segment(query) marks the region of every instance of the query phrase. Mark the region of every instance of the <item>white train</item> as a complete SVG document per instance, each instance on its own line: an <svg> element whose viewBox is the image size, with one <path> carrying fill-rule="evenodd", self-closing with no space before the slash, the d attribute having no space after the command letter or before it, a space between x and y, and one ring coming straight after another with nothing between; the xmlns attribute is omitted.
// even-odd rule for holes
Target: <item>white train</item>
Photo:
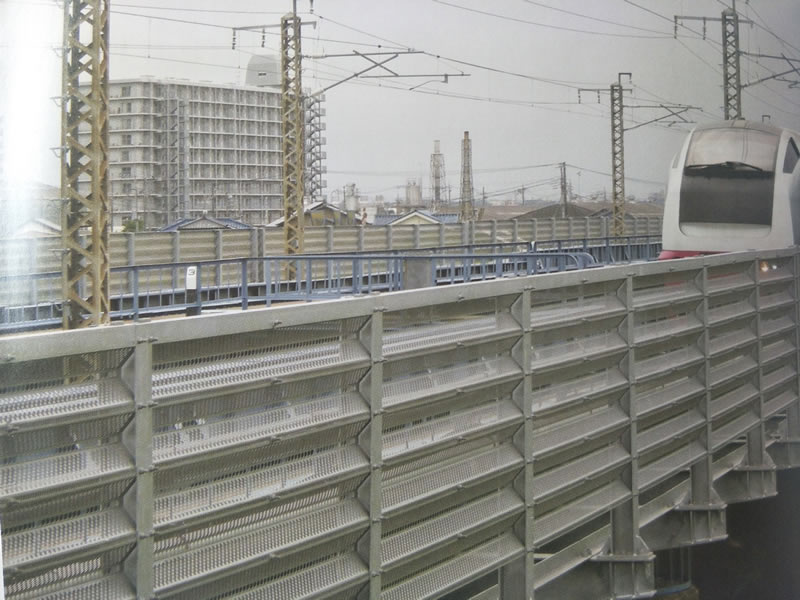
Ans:
<svg viewBox="0 0 800 600"><path fill-rule="evenodd" d="M736 120L700 125L692 131L671 164L664 211L661 260L728 251L783 248L800 243L800 133L762 123Z"/></svg>

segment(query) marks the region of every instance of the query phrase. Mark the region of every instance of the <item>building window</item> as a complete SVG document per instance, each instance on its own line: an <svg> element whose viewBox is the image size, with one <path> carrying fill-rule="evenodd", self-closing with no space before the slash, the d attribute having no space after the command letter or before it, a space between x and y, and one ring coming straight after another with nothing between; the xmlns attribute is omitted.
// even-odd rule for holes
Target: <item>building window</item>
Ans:
<svg viewBox="0 0 800 600"><path fill-rule="evenodd" d="M122 167L121 172L121 177L125 178L129 178L131 177L132 173L131 167Z"/></svg>
<svg viewBox="0 0 800 600"><path fill-rule="evenodd" d="M133 107L132 102L126 102L125 107L125 112L129 113L133 112Z"/></svg>
<svg viewBox="0 0 800 600"><path fill-rule="evenodd" d="M122 136L122 145L131 145L132 143L132 135L130 134L125 134L123 135Z"/></svg>
<svg viewBox="0 0 800 600"><path fill-rule="evenodd" d="M125 85L121 87L121 96L123 97L127 97L131 96L131 86L127 85Z"/></svg>
<svg viewBox="0 0 800 600"><path fill-rule="evenodd" d="M130 161L130 152L126 150L121 152L121 161L126 162Z"/></svg>
<svg viewBox="0 0 800 600"><path fill-rule="evenodd" d="M125 118L123 124L123 128L126 129L132 129L133 125L132 123L132 119L128 118Z"/></svg>
<svg viewBox="0 0 800 600"><path fill-rule="evenodd" d="M122 190L123 194L130 194L132 191L132 184L128 182L122 184Z"/></svg>

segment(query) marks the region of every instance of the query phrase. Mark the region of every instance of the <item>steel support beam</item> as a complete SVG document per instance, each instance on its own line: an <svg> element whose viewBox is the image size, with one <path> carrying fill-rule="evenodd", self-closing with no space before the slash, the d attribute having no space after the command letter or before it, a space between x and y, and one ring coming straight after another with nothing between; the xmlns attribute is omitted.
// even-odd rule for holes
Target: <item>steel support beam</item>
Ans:
<svg viewBox="0 0 800 600"><path fill-rule="evenodd" d="M742 119L741 94L740 59L739 48L739 18L735 10L727 9L722 12L723 71L724 115L725 120Z"/></svg>
<svg viewBox="0 0 800 600"><path fill-rule="evenodd" d="M287 14L281 20L282 112L283 189L284 199L284 233L285 251L287 255L303 253L304 223L303 199L304 195L304 134L305 124L302 93L301 70L301 20L296 14Z"/></svg>
<svg viewBox="0 0 800 600"><path fill-rule="evenodd" d="M613 206L613 235L620 236L625 235L625 207L624 144L623 111L623 89L621 81L610 86L611 110L611 134L612 156L612 178L613 188L612 192Z"/></svg>
<svg viewBox="0 0 800 600"><path fill-rule="evenodd" d="M108 193L108 38L109 0L65 0L63 39L61 166L62 224L63 328L72 329L109 323L110 318L109 293L109 257L110 201ZM88 144L81 140L82 129L88 129ZM88 80L88 90L80 88L82 76Z"/></svg>

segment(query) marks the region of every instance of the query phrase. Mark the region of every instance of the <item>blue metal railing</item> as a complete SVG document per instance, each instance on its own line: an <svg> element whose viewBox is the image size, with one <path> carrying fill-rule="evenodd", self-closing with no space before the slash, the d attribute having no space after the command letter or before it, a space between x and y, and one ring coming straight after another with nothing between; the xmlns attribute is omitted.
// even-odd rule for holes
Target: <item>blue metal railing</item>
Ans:
<svg viewBox="0 0 800 600"><path fill-rule="evenodd" d="M641 235L639 236L603 237L591 238L580 238L532 242L531 250L535 252L582 252L591 254L598 263L611 264L656 260L661 250L661 236L653 236Z"/></svg>
<svg viewBox="0 0 800 600"><path fill-rule="evenodd" d="M412 254L337 254L258 257L115 267L111 269L110 298L112 319L138 319L144 316L238 306L245 310L252 304L269 305L275 302L320 300L355 295L500 278L588 268L599 265L588 253L562 252L522 252L453 254L447 253L416 253ZM27 275L0 276L0 286L7 290L16 290L15 296L22 299L0 308L0 332L57 326L61 322L60 271ZM197 292L185 288L185 276L187 267L197 268Z"/></svg>

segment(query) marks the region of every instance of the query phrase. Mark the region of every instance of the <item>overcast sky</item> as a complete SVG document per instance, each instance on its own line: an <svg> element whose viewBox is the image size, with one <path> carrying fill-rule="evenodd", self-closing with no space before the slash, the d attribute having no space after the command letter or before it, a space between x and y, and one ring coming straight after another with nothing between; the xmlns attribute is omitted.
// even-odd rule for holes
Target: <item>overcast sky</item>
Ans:
<svg viewBox="0 0 800 600"><path fill-rule="evenodd" d="M331 54L415 49L426 54L402 55L387 64L395 73L422 77L353 80L326 93L328 193L352 181L363 194L396 197L408 179L417 179L427 191L433 140L440 139L453 197L458 197L461 139L468 130L473 141L474 184L478 193L512 196L508 191L526 186L526 197L557 198L557 166L542 166L566 161L573 190L583 195L610 188L610 131L608 86L624 71L632 74L624 102L627 127L666 115L663 109L642 107L664 104L699 107L685 114L690 121L704 122L722 118L721 24L709 20L704 40L702 21L685 21L674 38L674 15L719 17L728 2L703 0L315 0L312 15L308 0L297 0L304 21L317 23L303 28L303 53L308 57ZM274 24L291 8L291 0L111 0L111 79L148 75L241 84L251 55L279 52L278 29L261 32L240 32L236 50L231 49L232 27ZM0 70L0 96L6 117L4 143L7 158L11 142L26 152L7 161L9 173L55 183L59 164L48 148L57 144L59 111L51 97L60 94L60 61L51 48L61 42L61 12L53 0L0 0L0 43L6 51ZM741 26L742 51L800 59L800 3L796 0L738 0L739 15L755 23ZM630 130L625 137L627 191L641 197L662 188L669 162L691 125L650 125ZM772 123L800 130L800 88L778 80L747 87L742 106L746 117L757 120L770 114ZM319 90L369 65L363 57L304 59L303 84L310 91ZM746 83L790 68L784 60L742 57L742 79Z"/></svg>

